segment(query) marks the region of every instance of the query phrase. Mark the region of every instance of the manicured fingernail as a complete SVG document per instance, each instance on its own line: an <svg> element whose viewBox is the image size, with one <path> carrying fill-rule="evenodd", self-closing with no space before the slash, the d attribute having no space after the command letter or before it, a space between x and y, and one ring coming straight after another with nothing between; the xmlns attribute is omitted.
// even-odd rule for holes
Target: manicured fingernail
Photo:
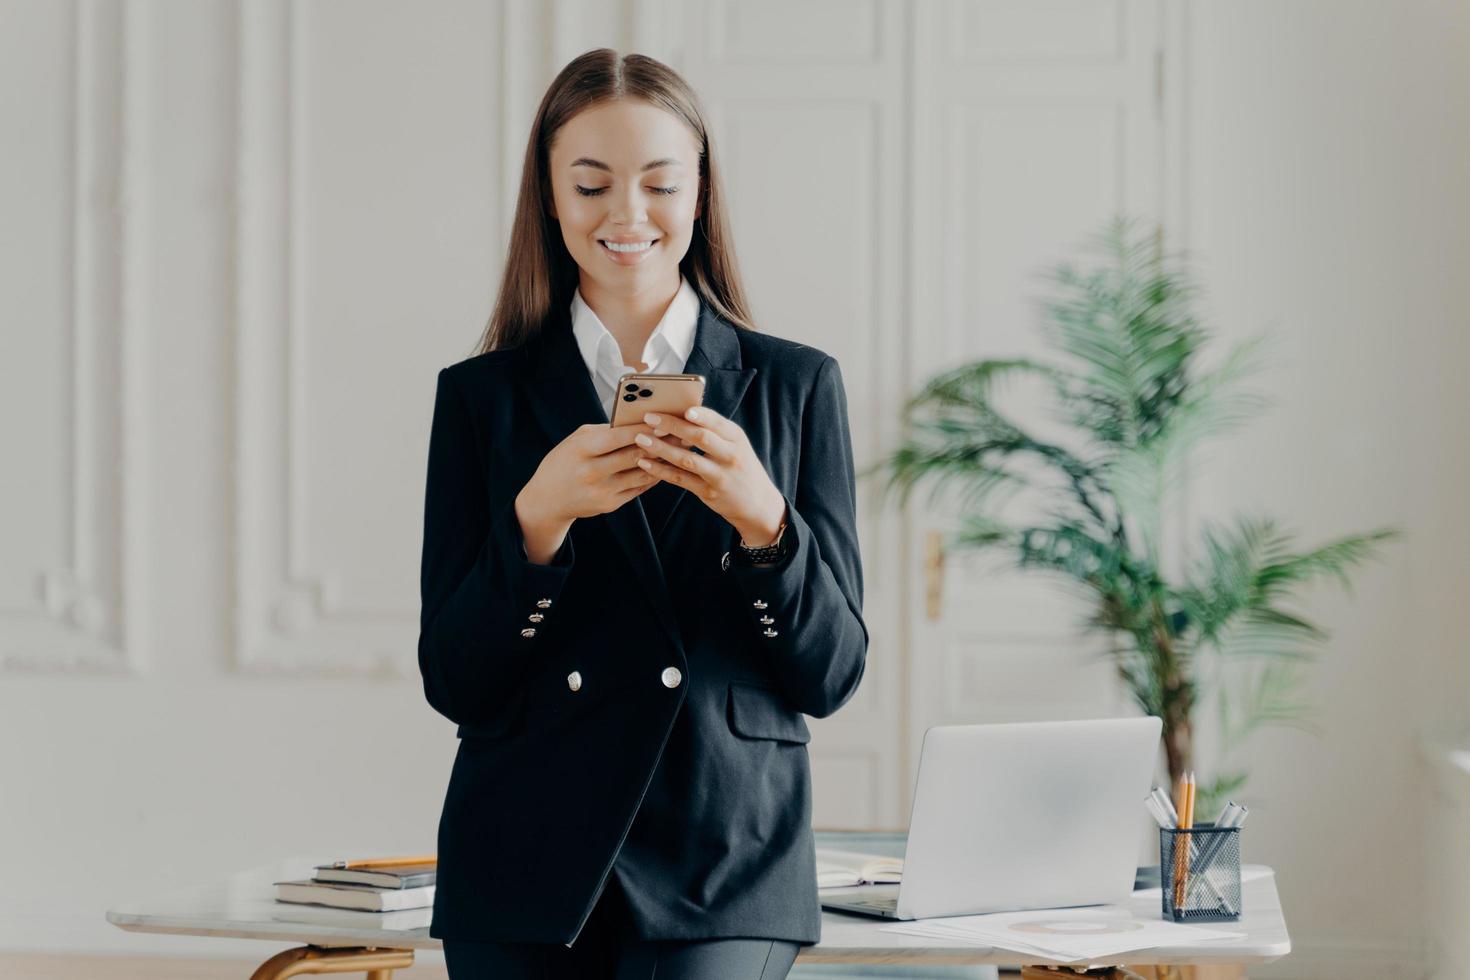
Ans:
<svg viewBox="0 0 1470 980"><path fill-rule="evenodd" d="M698 415L698 410L692 407L686 411L686 418L693 420L697 419Z"/></svg>
<svg viewBox="0 0 1470 980"><path fill-rule="evenodd" d="M641 433L635 436L635 441L640 444L646 446L650 446L653 440L647 435Z"/></svg>
<svg viewBox="0 0 1470 980"><path fill-rule="evenodd" d="M649 413L645 415L645 422L651 425L657 425L662 421L659 415L653 413Z"/></svg>
<svg viewBox="0 0 1470 980"><path fill-rule="evenodd" d="M646 470L651 469L651 461L646 458L639 458L637 461L638 465Z"/></svg>

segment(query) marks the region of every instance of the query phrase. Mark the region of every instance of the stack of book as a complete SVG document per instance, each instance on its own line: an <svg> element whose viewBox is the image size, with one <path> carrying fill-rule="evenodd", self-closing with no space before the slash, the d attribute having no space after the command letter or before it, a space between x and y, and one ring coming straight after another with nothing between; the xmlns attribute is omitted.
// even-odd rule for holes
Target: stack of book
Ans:
<svg viewBox="0 0 1470 980"><path fill-rule="evenodd" d="M385 928L420 920L427 924L434 900L437 863L434 855L411 858L391 858L336 862L314 866L312 878L274 882L277 902L295 906L308 906L357 913L375 913L372 924ZM300 909L308 921L319 921L322 914ZM340 917L333 921L346 921Z"/></svg>

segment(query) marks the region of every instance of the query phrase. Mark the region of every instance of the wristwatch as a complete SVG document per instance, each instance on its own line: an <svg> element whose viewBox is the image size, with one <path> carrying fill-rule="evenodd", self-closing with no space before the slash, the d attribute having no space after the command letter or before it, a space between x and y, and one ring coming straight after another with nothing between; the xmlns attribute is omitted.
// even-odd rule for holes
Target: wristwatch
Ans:
<svg viewBox="0 0 1470 980"><path fill-rule="evenodd" d="M735 550L736 557L743 564L761 564L772 563L779 559L783 552L782 543L787 522L783 519L779 525L775 540L768 545L756 547L745 546L742 539ZM728 569L731 558L731 552L727 552L721 557L721 569Z"/></svg>

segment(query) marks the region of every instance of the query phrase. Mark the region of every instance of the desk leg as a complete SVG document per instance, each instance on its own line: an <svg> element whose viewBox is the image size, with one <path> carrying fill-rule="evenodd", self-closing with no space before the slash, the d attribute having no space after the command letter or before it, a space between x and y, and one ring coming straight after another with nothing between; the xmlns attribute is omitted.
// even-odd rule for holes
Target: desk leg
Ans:
<svg viewBox="0 0 1470 980"><path fill-rule="evenodd" d="M1087 971L1079 971L1066 967L1040 966L1022 966L1021 980L1075 980L1082 977L1091 980L1245 980L1246 974L1244 967L1231 965L1162 965L1158 966L1131 966L1099 968Z"/></svg>
<svg viewBox="0 0 1470 980"><path fill-rule="evenodd" d="M1166 965L1134 966L1128 967L1146 980L1246 980L1246 970L1244 966L1213 964L1209 965Z"/></svg>
<svg viewBox="0 0 1470 980"><path fill-rule="evenodd" d="M365 972L368 980L392 980L393 970L411 967L414 959L413 950L370 947L321 947L309 945L283 951L270 958L252 973L251 980L278 980L299 975L359 972Z"/></svg>

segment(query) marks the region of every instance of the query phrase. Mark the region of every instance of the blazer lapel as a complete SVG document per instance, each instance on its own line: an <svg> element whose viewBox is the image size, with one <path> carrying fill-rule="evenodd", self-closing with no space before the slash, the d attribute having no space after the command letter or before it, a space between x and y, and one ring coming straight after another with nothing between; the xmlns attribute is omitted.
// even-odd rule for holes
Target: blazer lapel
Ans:
<svg viewBox="0 0 1470 980"><path fill-rule="evenodd" d="M736 330L714 312L702 297L694 345L683 372L702 375L707 379L703 403L724 418L732 418L756 372L755 368L743 368ZM692 495L682 487L676 490L661 527L652 529L660 542L672 536L676 519L686 498ZM697 500L684 508L696 506Z"/></svg>
<svg viewBox="0 0 1470 980"><path fill-rule="evenodd" d="M555 446L581 424L609 422L572 333L569 308L559 303L539 338L527 345L529 363L523 384L534 415ZM734 328L720 318L701 297L695 344L684 371L706 376L705 404L726 418L732 417L756 370L741 367L739 342ZM615 510L592 519L602 519L629 560L642 591L652 606L657 619L681 654L683 645L662 563L641 500L634 498ZM686 491L679 487L662 527L660 537L671 534Z"/></svg>

